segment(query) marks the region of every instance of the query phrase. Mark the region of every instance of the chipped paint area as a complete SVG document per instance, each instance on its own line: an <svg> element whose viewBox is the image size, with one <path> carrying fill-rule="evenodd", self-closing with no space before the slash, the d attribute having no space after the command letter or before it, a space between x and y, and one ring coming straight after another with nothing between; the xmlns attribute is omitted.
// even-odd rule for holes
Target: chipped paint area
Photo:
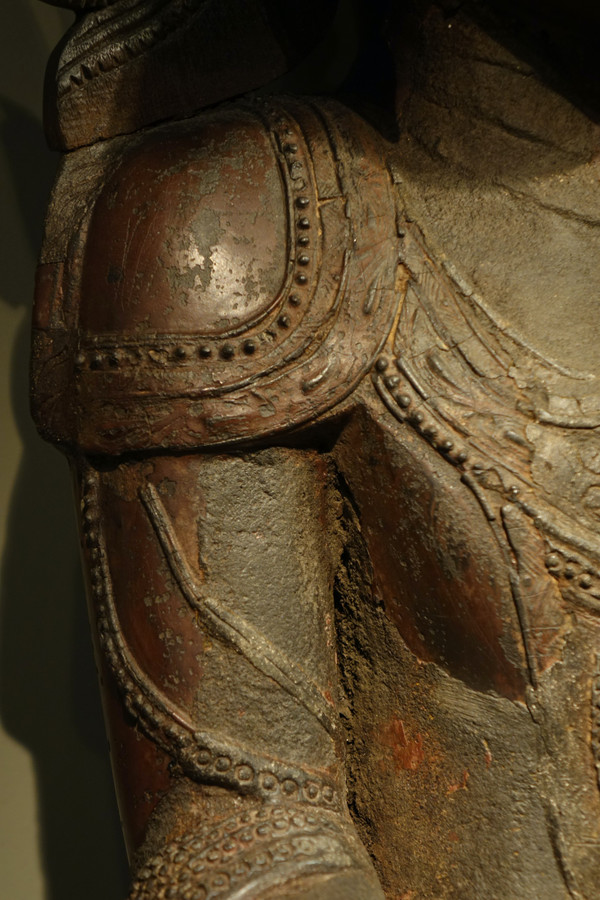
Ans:
<svg viewBox="0 0 600 900"><path fill-rule="evenodd" d="M425 753L422 733L416 732L413 737L408 735L404 722L400 719L394 717L382 730L380 741L385 746L391 748L394 765L397 771L403 770L416 771L425 760Z"/></svg>

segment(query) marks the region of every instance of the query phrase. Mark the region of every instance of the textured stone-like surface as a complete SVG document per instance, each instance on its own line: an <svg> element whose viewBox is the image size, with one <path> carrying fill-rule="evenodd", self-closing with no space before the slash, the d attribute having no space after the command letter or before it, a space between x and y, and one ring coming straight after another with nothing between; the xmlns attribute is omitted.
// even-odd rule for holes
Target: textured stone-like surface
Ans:
<svg viewBox="0 0 600 900"><path fill-rule="evenodd" d="M116 776L134 874L133 898L377 898L403 899L594 900L600 877L600 698L599 391L596 343L599 132L595 121L549 71L555 23L550 15L545 64L513 22L466 3L390 24L388 41L398 64L392 143L339 102L288 98L238 102L124 137L114 135L209 104L280 70L283 28L273 50L271 6L250 3L253 28L230 80L222 77L223 46L236 50L243 18L218 19L234 5L194 4L186 29L174 27L181 5L117 2L81 20L64 47L55 130L60 142L81 146L63 162L50 206L34 315L33 406L40 431L68 452L75 472L91 609ZM71 73L72 56L121 46L122 26L150 14L147 45L130 47L130 61ZM189 80L181 77L202 21L214 24L214 45ZM382 98L370 98L369 115L383 127L386 115ZM156 75L179 53L163 84ZM197 87L212 66L215 80Z"/></svg>

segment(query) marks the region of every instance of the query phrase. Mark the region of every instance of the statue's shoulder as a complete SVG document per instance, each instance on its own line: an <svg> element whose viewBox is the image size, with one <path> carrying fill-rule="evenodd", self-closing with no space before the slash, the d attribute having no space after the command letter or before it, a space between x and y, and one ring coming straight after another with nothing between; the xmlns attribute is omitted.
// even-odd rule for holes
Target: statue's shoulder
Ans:
<svg viewBox="0 0 600 900"><path fill-rule="evenodd" d="M460 472L463 483L473 492L490 522L502 523L502 535L509 535L511 553L521 540L520 530L527 521L546 539L548 569L573 599L596 612L600 611L600 547L598 541L600 498L600 380L595 374L566 368L541 354L494 315L448 258L434 252L415 221L399 218L403 236L400 258L409 275L395 333L394 352L373 370L374 385L387 411L417 434Z"/></svg>
<svg viewBox="0 0 600 900"><path fill-rule="evenodd" d="M392 327L396 307L397 245L394 190L378 136L363 120L337 103L290 100L234 104L86 151L65 164L51 209L39 282L37 320L41 341L60 338L70 365L60 373L87 412L77 436L92 452L122 452L132 449L206 446L257 439L311 420L344 398L369 368ZM65 211L60 195L77 195L79 183L87 205ZM38 370L56 352L38 345Z"/></svg>

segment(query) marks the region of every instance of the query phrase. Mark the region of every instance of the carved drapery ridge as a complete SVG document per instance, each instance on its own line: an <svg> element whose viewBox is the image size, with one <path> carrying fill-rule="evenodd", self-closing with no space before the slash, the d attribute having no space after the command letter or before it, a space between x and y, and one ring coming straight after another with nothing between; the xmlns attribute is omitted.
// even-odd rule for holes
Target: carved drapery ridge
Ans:
<svg viewBox="0 0 600 900"><path fill-rule="evenodd" d="M83 543L89 566L90 584L95 606L99 646L121 694L125 708L146 735L172 757L174 765L192 779L201 783L218 785L271 802L298 801L317 807L340 809L341 800L339 780L321 770L300 767L273 757L268 757L222 735L201 731L185 710L172 701L144 671L128 646L120 624L113 596L109 564L98 509L98 475L89 468L82 481ZM259 641L249 655L243 647L245 656L256 665L266 642ZM307 688L299 684L291 688L304 702ZM299 677L294 668L288 678ZM266 659L264 668L273 662ZM160 520L153 525L161 528Z"/></svg>
<svg viewBox="0 0 600 900"><path fill-rule="evenodd" d="M499 534L514 567L517 563L510 524L522 518L543 535L546 571L559 583L564 599L590 612L600 613L600 548L595 530L598 456L600 452L600 391L593 376L565 370L537 354L494 322L467 286L457 282L449 266L435 265L415 224L403 222L402 262L410 273L393 352L379 357L372 374L378 393L395 418L411 427L462 473L462 481L475 496L492 528ZM578 478L545 477L543 462L554 462L558 452Z"/></svg>
<svg viewBox="0 0 600 900"><path fill-rule="evenodd" d="M228 610L217 601L204 595L195 581L157 491L150 482L139 494L145 507L167 562L182 594L192 610L196 612L208 631L237 650L258 670L273 680L314 716L329 734L334 734L338 727L336 711L332 703L328 702L310 675L269 641L265 636L238 614Z"/></svg>

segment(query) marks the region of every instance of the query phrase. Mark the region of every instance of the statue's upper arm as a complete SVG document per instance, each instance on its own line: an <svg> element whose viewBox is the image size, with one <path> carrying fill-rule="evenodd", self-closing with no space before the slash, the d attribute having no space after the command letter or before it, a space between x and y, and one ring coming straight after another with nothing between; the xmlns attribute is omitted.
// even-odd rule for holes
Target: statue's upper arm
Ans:
<svg viewBox="0 0 600 900"><path fill-rule="evenodd" d="M38 380L37 407L47 433L95 453L216 446L264 438L314 418L343 399L367 371L390 331L398 298L395 290L397 254L392 186L375 135L361 120L336 105L286 101L285 105L237 105L150 132L132 140L117 140L112 151L105 152L104 170L95 199L63 263L61 306L75 305L74 321L41 328L36 363L38 370L54 358L45 396ZM54 410L53 397L65 390L73 397L70 420ZM353 131L343 128L352 115Z"/></svg>

